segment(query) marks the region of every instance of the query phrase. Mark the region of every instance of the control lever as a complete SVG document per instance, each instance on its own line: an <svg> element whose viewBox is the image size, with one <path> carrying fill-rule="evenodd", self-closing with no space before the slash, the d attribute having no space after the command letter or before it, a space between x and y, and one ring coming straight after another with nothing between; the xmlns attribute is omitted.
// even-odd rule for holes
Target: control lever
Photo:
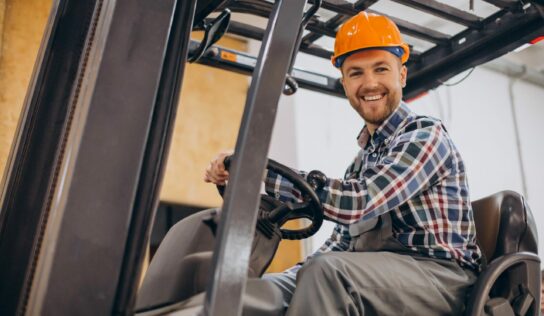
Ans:
<svg viewBox="0 0 544 316"><path fill-rule="evenodd" d="M225 169L226 170L228 171L230 167L232 158L232 155L229 155L224 158L223 162ZM226 185L218 185L217 188L221 196L224 196L225 190Z"/></svg>
<svg viewBox="0 0 544 316"><path fill-rule="evenodd" d="M210 22L202 22L203 24L201 27L205 32L203 40L200 43L199 47L189 53L188 62L192 63L197 61L204 55L208 48L217 42L225 33L229 25L230 21L231 12L229 9L225 9L220 15Z"/></svg>
<svg viewBox="0 0 544 316"><path fill-rule="evenodd" d="M322 0L314 0L313 4L308 11L304 13L298 32L298 34L291 57L290 65L287 71L286 80L283 92L286 95L291 95L295 93L298 89L298 84L295 79L291 76L295 61L302 39L303 32L306 26L321 6Z"/></svg>
<svg viewBox="0 0 544 316"><path fill-rule="evenodd" d="M298 84L297 82L291 75L287 74L286 79L285 86L283 92L286 95L293 95L298 89Z"/></svg>

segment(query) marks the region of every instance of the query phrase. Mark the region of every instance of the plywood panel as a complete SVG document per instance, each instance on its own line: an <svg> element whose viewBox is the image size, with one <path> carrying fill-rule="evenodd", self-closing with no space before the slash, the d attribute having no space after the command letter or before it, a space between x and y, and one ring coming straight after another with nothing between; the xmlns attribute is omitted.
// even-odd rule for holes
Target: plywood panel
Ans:
<svg viewBox="0 0 544 316"><path fill-rule="evenodd" d="M3 31L4 24L4 20L6 1L4 0L0 0L0 55L1 57L2 49Z"/></svg>
<svg viewBox="0 0 544 316"><path fill-rule="evenodd" d="M230 72L196 64L188 64L186 70L174 132L161 194L161 200L182 204L208 207L221 205L221 200L214 185L203 182L204 171L210 160L223 150L234 148L249 84L248 77ZM220 41L219 45L242 51L246 51L246 42L229 37L225 37ZM198 34L192 37L199 38Z"/></svg>
<svg viewBox="0 0 544 316"><path fill-rule="evenodd" d="M5 7L0 16L3 16L3 27L0 27L0 143L0 176L4 173L5 167L9 154L14 135L32 72L51 6L51 0L14 0L1 2Z"/></svg>

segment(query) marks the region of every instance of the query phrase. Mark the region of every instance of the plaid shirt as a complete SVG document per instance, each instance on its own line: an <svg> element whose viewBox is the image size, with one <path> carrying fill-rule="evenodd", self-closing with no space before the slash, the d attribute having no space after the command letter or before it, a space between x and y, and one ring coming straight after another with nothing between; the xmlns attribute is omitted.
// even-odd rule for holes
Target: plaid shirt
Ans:
<svg viewBox="0 0 544 316"><path fill-rule="evenodd" d="M317 252L338 251L348 251L351 239L348 230L350 224L374 218L390 211L392 220L394 237L403 245L420 254L433 258L456 260L462 266L478 270L480 265L481 252L476 244L475 227L463 161L443 125L439 120L423 116L418 116L402 103L371 136L365 126L357 138L361 149L347 170L343 180L328 178L323 189L316 192L322 202L326 219L337 223L331 236ZM265 181L265 188L268 194L273 195L283 201L299 200L300 192L293 188L292 183L273 172L269 171ZM305 177L306 172L298 172Z"/></svg>

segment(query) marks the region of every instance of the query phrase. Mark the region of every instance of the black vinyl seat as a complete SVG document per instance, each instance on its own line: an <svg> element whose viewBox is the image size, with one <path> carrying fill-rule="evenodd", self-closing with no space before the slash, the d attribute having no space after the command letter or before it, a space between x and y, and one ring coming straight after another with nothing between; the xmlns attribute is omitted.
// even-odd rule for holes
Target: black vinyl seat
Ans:
<svg viewBox="0 0 544 316"><path fill-rule="evenodd" d="M513 191L503 191L476 201L472 203L477 231L477 238L487 263L474 286L467 302L466 314L472 316L504 316L525 315L538 316L540 307L540 260L538 256L538 239L535 221L531 212L523 196Z"/></svg>

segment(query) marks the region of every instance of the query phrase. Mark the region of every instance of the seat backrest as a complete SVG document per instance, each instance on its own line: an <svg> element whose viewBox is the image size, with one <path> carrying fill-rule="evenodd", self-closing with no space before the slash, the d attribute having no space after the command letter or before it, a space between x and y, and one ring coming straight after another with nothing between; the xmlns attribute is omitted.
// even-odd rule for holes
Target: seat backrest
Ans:
<svg viewBox="0 0 544 316"><path fill-rule="evenodd" d="M484 255L488 262L499 256L522 251L528 251L536 254L538 251L537 243L538 239L535 221L531 212L522 195L512 191L502 191L486 197L472 202L477 233L477 239Z"/></svg>
<svg viewBox="0 0 544 316"><path fill-rule="evenodd" d="M202 290L202 285L195 289L195 283L202 284L207 283L208 272L211 265L211 256L215 241L212 229L204 223L216 214L217 210L206 210L194 214L177 223L169 230L155 254L148 268L138 293L135 310L139 312L178 302L195 294L198 290Z"/></svg>

